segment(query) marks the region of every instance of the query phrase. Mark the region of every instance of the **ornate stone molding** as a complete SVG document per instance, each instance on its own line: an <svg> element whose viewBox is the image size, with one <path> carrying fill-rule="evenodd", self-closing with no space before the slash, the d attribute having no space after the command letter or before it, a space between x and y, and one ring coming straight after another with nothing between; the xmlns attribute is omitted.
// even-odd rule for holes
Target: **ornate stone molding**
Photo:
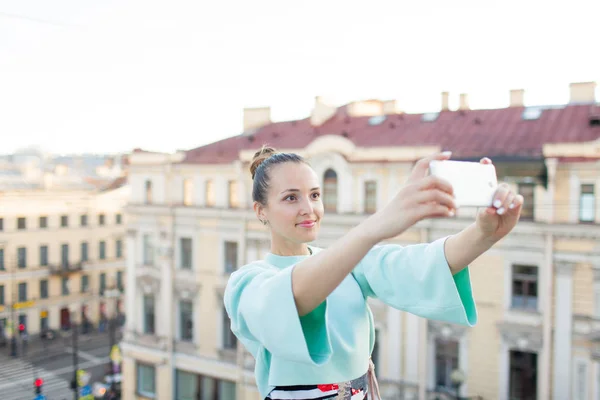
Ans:
<svg viewBox="0 0 600 400"><path fill-rule="evenodd" d="M440 321L430 320L428 322L428 332L430 336L437 338L460 340L465 334L467 330L466 326L459 325Z"/></svg>
<svg viewBox="0 0 600 400"><path fill-rule="evenodd" d="M144 294L152 294L160 292L160 280L154 276L148 275L143 275L138 278L137 283L138 286Z"/></svg>
<svg viewBox="0 0 600 400"><path fill-rule="evenodd" d="M576 264L572 262L564 261L558 261L555 259L554 265L556 274L565 275L571 275L574 269Z"/></svg>
<svg viewBox="0 0 600 400"><path fill-rule="evenodd" d="M176 279L174 287L174 296L182 300L191 300L197 297L200 291L201 285L193 281L185 279Z"/></svg>
<svg viewBox="0 0 600 400"><path fill-rule="evenodd" d="M535 326L506 322L502 321L497 324L498 328L503 339L509 348L513 349L530 351L535 352L542 350L543 340L543 334L541 325Z"/></svg>
<svg viewBox="0 0 600 400"><path fill-rule="evenodd" d="M569 263L576 264L581 263L592 264L593 267L600 269L600 256L599 254L563 252L558 252L554 254L554 262L557 263L563 262L564 263Z"/></svg>

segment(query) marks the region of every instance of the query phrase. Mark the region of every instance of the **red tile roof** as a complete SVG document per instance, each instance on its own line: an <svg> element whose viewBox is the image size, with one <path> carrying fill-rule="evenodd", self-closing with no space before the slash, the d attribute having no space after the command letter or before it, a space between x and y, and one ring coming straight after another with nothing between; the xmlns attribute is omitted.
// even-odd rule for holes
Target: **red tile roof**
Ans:
<svg viewBox="0 0 600 400"><path fill-rule="evenodd" d="M182 163L199 163L203 164L230 163L238 158L240 149L258 149L265 143L277 148L304 148L319 136L331 134L344 136L360 147L439 145L443 150L453 150L453 158L475 158L485 156L495 157L542 158L543 145L548 143L588 142L600 138L600 126L590 123L590 117L598 111L597 106L587 104L545 108L538 119L526 120L522 118L524 107L484 110L442 111L434 121L428 122L422 121L423 114L401 114L387 115L384 121L377 125L368 124L370 117L349 117L345 107L340 107L334 116L320 126L312 127L309 117L302 120L271 123L259 129L251 135L241 135L229 138L188 151Z"/></svg>

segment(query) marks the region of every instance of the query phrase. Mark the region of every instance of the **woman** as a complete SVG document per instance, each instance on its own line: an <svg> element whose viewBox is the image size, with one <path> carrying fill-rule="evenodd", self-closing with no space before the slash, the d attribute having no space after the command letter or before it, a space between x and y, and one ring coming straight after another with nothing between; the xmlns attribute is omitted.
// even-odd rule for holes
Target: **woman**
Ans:
<svg viewBox="0 0 600 400"><path fill-rule="evenodd" d="M468 265L513 229L519 218L524 197L514 194L506 185L500 186L495 195L493 206L479 212L476 222L457 234L431 243L403 247L395 244L377 245L380 241L396 237L422 219L452 217L456 210L451 185L427 173L429 161L450 159L448 151L420 160L416 165L407 183L385 207L369 217L325 250L306 245L316 239L324 212L318 178L306 161L296 154L282 153L263 147L254 157L251 167L254 207L258 219L270 229L272 249L265 259L248 264L232 274L225 290L224 301L233 332L256 360L255 372L258 389L263 399L366 399L370 390L372 399L378 395L370 356L374 342L374 328L372 315L366 303L366 297L375 297L392 307L427 318L473 326L478 319L472 294ZM487 157L482 163L492 163Z"/></svg>

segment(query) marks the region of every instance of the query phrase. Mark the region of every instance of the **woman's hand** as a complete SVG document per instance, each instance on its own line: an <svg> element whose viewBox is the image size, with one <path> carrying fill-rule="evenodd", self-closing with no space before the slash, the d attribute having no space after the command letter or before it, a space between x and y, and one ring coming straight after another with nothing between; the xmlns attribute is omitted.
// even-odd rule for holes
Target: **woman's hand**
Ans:
<svg viewBox="0 0 600 400"><path fill-rule="evenodd" d="M456 205L454 201L452 186L446 181L433 176L426 176L431 160L446 160L450 158L451 152L443 152L419 160L415 166L406 184L386 206L366 221L368 231L379 240L389 239L402 233L418 222L424 219L450 217L454 216L456 209Z"/></svg>
<svg viewBox="0 0 600 400"><path fill-rule="evenodd" d="M513 192L507 184L500 184L494 197L493 206L480 210L477 217L476 225L480 230L484 238L494 243L498 241L508 234L515 226L520 217L522 207L524 200L522 196ZM493 163L489 158L483 158L480 163L489 164Z"/></svg>

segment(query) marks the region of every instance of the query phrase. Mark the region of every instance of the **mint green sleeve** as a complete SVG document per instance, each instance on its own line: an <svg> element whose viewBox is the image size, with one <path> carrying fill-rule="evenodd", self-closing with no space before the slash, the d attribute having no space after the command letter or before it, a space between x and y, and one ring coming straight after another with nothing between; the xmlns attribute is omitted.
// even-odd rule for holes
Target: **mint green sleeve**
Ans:
<svg viewBox="0 0 600 400"><path fill-rule="evenodd" d="M250 264L231 274L224 293L224 304L231 321L231 330L242 342L252 347L261 345L274 355L291 361L316 365L322 365L330 359L332 352L327 325L327 305L326 301L310 313L301 317L298 314L293 294L291 277L293 266L281 270L258 264Z"/></svg>
<svg viewBox="0 0 600 400"><path fill-rule="evenodd" d="M431 243L405 246L390 244L373 247L352 272L358 282L365 297L374 297L394 308L412 313L425 318L472 326L477 323L477 313L472 291L468 267L452 276L444 251L445 237Z"/></svg>

